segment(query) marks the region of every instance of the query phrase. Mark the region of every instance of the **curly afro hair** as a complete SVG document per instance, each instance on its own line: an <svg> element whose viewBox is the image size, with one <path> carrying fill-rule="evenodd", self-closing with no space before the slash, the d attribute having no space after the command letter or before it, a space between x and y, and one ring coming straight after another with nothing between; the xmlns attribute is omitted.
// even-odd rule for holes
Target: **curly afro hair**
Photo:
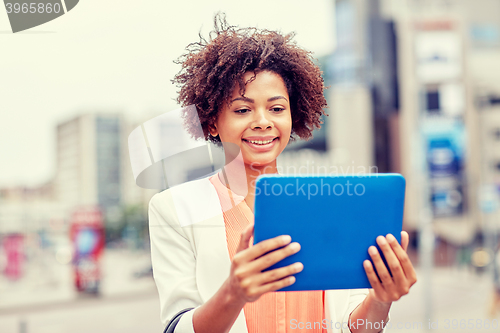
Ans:
<svg viewBox="0 0 500 333"><path fill-rule="evenodd" d="M184 112L185 126L195 139L203 138L219 144L221 139L209 135L209 126L214 124L221 106L228 101L237 83L240 88L240 94L244 97L245 89L244 74L248 71L254 71L253 80L258 72L271 71L280 75L285 83L290 99L292 122L292 140L297 136L303 139L310 139L313 129L322 127L321 117L327 104L323 94L325 88L322 73L312 57L312 53L301 48L292 40L294 33L283 35L278 32L253 28L240 28L228 25L224 14L217 13L214 18L215 31L210 32L208 43L199 33L200 41L187 45L187 53L178 58L174 63L181 64L182 68L172 81L180 88L177 102L183 106L196 105L197 113ZM200 121L203 133L195 126L197 117Z"/></svg>

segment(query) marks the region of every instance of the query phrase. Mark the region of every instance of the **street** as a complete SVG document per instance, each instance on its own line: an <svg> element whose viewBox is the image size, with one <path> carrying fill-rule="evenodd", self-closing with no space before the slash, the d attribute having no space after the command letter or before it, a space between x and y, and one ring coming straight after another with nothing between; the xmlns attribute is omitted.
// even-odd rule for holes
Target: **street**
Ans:
<svg viewBox="0 0 500 333"><path fill-rule="evenodd" d="M55 304L54 306L38 307L26 310L19 310L15 313L2 311L0 315L0 333L69 333L81 333L146 332L162 332L162 326L159 319L159 304L156 290L142 294L124 297L116 296L107 298L79 300Z"/></svg>

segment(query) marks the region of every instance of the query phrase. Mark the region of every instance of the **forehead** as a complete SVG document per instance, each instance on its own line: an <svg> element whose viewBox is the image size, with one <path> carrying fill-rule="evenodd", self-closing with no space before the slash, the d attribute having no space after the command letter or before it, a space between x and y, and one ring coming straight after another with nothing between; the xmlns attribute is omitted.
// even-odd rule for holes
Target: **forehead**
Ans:
<svg viewBox="0 0 500 333"><path fill-rule="evenodd" d="M245 95L254 93L261 94L272 94L277 93L284 94L288 95L286 86L284 81L280 75L274 72L268 71L264 71L260 72L255 75L253 71L248 71L243 74L242 78L245 83ZM231 94L232 98L240 96L240 89L239 84L236 80L235 86Z"/></svg>

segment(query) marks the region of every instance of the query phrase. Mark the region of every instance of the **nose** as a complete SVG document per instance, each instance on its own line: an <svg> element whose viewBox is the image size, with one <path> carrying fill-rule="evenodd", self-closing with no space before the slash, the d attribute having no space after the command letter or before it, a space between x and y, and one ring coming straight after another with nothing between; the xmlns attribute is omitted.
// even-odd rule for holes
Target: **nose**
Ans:
<svg viewBox="0 0 500 333"><path fill-rule="evenodd" d="M267 110L262 109L258 109L254 114L254 118L252 122L251 127L253 129L268 129L273 127L273 123L271 119L271 116Z"/></svg>

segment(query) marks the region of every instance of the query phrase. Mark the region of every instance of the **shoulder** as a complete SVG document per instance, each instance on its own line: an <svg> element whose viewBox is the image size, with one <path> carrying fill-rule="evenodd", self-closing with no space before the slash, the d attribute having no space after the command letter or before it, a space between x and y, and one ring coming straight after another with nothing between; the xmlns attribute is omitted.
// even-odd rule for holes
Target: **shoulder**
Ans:
<svg viewBox="0 0 500 333"><path fill-rule="evenodd" d="M150 201L149 206L150 214L155 212L162 216L168 217L168 220L176 220L181 227L200 222L210 217L221 214L220 203L215 189L211 183L208 177L188 182L178 185L154 195Z"/></svg>
<svg viewBox="0 0 500 333"><path fill-rule="evenodd" d="M149 207L159 207L172 206L183 201L191 202L190 198L199 197L199 194L205 194L208 196L213 195L210 187L212 186L208 178L204 178L192 181L191 181L178 185L155 194L151 199L149 203ZM203 201L199 202L203 204Z"/></svg>

